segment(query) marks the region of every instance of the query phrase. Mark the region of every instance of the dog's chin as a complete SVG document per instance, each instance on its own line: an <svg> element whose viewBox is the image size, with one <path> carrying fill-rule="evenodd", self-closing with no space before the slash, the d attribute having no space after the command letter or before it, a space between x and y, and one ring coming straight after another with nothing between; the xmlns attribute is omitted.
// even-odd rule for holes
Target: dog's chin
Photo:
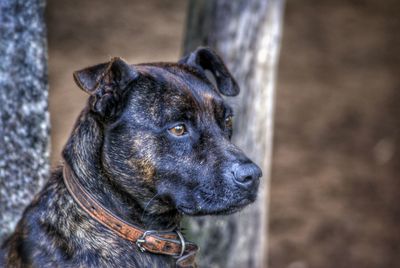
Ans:
<svg viewBox="0 0 400 268"><path fill-rule="evenodd" d="M222 204L215 204L215 206L209 205L209 203L207 207L203 207L200 205L183 205L177 206L177 210L182 214L189 216L194 216L217 215L227 215L235 213L241 210L247 206L248 205L254 202L256 198L250 198L252 199L244 198L243 199L233 204L224 205Z"/></svg>

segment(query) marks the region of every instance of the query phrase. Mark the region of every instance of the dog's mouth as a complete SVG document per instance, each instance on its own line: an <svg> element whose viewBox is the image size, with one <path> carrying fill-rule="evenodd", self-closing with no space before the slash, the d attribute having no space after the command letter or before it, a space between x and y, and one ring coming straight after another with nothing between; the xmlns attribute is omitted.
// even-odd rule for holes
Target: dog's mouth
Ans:
<svg viewBox="0 0 400 268"><path fill-rule="evenodd" d="M192 205L178 205L177 210L182 214L189 216L193 216L216 215L227 215L235 213L241 210L247 206L255 201L256 197L256 196L250 198L243 198L237 202L233 204L226 205L220 204L214 204L216 205L208 204L207 206L203 206L199 204L191 206Z"/></svg>

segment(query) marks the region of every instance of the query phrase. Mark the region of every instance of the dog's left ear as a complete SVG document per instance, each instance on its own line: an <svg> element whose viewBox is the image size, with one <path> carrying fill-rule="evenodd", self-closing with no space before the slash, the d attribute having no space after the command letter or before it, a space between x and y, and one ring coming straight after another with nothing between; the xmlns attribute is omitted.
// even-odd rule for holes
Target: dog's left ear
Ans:
<svg viewBox="0 0 400 268"><path fill-rule="evenodd" d="M109 62L96 65L74 72L73 76L76 83L82 90L91 95L90 102L92 110L93 111L101 115L110 117L114 115L129 84L136 79L139 75L136 69L129 65L123 60L121 58L115 57Z"/></svg>
<svg viewBox="0 0 400 268"><path fill-rule="evenodd" d="M205 47L200 47L193 52L181 59L178 63L189 65L204 70L208 70L214 75L217 85L218 89L221 94L228 96L234 96L238 95L240 90L238 85L221 58L218 55L218 54L209 48Z"/></svg>

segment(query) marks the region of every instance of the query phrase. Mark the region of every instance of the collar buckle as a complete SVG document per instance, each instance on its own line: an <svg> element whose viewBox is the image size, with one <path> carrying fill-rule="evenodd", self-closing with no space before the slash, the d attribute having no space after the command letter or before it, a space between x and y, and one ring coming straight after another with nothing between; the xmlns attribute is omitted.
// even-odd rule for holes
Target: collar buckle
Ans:
<svg viewBox="0 0 400 268"><path fill-rule="evenodd" d="M159 231L153 230L146 230L141 237L137 239L135 243L141 252L145 252L146 250L146 249L143 245L145 242L146 244L146 237L152 234L159 233ZM182 234L179 230L174 230L174 231L177 235L180 241L181 246L181 250L179 255L177 257L179 258L183 256L186 249L186 242L183 235Z"/></svg>
<svg viewBox="0 0 400 268"><path fill-rule="evenodd" d="M178 236L180 240L181 246L181 251L179 256L178 256L179 258L183 256L186 249L186 242L183 235L182 234L179 230L175 230L175 232Z"/></svg>
<svg viewBox="0 0 400 268"><path fill-rule="evenodd" d="M141 252L145 252L146 250L143 246L142 244L146 242L146 236L150 235L154 233L157 233L157 231L153 230L148 230L146 231L145 231L141 237L136 240L136 244Z"/></svg>

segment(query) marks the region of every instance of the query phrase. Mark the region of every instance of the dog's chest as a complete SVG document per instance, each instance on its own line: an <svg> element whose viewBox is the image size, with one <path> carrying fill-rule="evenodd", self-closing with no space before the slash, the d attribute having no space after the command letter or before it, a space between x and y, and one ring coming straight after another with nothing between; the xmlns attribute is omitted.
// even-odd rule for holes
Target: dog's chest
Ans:
<svg viewBox="0 0 400 268"><path fill-rule="evenodd" d="M75 254L74 261L78 266L89 267L154 267L175 267L175 260L168 256L158 255L140 251L135 244L120 237L91 218L85 217L83 220L72 212L69 216L69 221L72 222L70 227L75 231L70 233L69 242L74 244L74 248Z"/></svg>
<svg viewBox="0 0 400 268"><path fill-rule="evenodd" d="M82 265L85 267L138 267L150 267L154 268L159 267L175 267L175 260L169 256L159 255L139 251L136 245L131 242L118 238L109 238L107 232L103 232L104 235L99 237L95 240L89 241L78 250L80 257L76 258L77 264Z"/></svg>
<svg viewBox="0 0 400 268"><path fill-rule="evenodd" d="M130 268L155 267L175 267L175 261L172 257L140 252L135 244L119 237L86 215L76 205L63 189L54 184L47 187L32 205L28 207L12 238L6 246L8 258L7 263L9 267L29 266L38 267L124 267Z"/></svg>

